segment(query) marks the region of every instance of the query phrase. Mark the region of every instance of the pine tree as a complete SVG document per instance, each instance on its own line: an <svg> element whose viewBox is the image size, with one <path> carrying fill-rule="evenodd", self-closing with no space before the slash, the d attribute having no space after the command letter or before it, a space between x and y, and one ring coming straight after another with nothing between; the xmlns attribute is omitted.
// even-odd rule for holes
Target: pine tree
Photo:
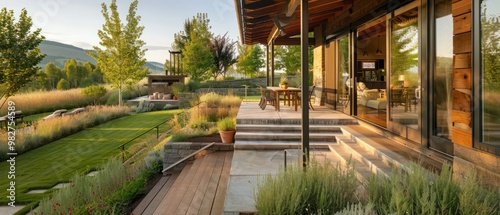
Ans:
<svg viewBox="0 0 500 215"><path fill-rule="evenodd" d="M125 87L129 87L144 77L148 72L147 68L143 68L147 61L144 57L146 50L142 48L145 42L139 38L142 34L144 27L139 25L140 18L136 13L138 1L134 0L130 5L126 19L127 23L122 25L117 8L116 0L113 0L109 7L111 11L110 15L107 5L103 2L102 7L102 11L105 21L103 25L103 29L98 31L98 35L101 41L100 44L104 49L94 46L95 53L91 52L86 52L91 56L95 58L97 62L97 66L101 69L105 79L113 85L113 87L118 89L119 93L119 104L122 105L122 91Z"/></svg>

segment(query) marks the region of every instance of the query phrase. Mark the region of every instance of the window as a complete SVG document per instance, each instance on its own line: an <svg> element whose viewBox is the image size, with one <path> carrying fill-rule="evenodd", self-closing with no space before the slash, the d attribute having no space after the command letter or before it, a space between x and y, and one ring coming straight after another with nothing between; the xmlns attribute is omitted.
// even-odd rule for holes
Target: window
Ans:
<svg viewBox="0 0 500 215"><path fill-rule="evenodd" d="M481 98L482 107L481 118L482 129L481 142L498 149L500 145L500 62L500 1L496 0L482 0L480 7L481 13L480 17L481 51L481 83L482 87Z"/></svg>

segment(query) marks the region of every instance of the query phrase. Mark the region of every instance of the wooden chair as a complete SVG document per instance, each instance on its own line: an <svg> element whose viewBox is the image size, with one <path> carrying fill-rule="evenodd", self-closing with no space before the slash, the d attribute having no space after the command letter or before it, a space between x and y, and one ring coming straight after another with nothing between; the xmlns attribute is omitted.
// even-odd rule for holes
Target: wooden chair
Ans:
<svg viewBox="0 0 500 215"><path fill-rule="evenodd" d="M313 92L314 94L315 85L311 86L309 88L308 97L309 95L308 101L309 99L309 108L313 110L314 110L314 109L312 105L311 99ZM298 97L298 101L300 105L301 99L301 95L299 92Z"/></svg>
<svg viewBox="0 0 500 215"><path fill-rule="evenodd" d="M259 103L259 107L263 110L265 109L268 103L273 106L275 106L277 99L269 95L267 95L262 87L263 86L259 86L261 94L261 99Z"/></svg>

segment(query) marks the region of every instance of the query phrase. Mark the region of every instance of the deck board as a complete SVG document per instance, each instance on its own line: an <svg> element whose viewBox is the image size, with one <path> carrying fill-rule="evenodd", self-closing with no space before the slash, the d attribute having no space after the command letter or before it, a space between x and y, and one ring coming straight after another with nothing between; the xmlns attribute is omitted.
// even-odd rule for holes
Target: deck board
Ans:
<svg viewBox="0 0 500 215"><path fill-rule="evenodd" d="M233 153L225 153L225 159L224 164L220 178L214 200L211 212L211 214L216 215L218 215L223 214L224 208L224 204L226 196L227 189L229 181L229 178Z"/></svg>
<svg viewBox="0 0 500 215"><path fill-rule="evenodd" d="M231 164L233 151L218 151L210 153L198 158L193 163L188 163L181 172L176 174L174 180L168 180L166 183L164 179L160 182L164 184L161 189L155 188L150 192L157 192L157 194L147 194L150 196L147 200L149 204L144 212L138 214L208 214L222 214L229 176L229 171ZM143 209L144 205L134 211L134 215L136 210ZM154 195L154 198L149 198Z"/></svg>
<svg viewBox="0 0 500 215"><path fill-rule="evenodd" d="M198 214L199 209L200 209L203 198L207 190L209 182L211 175L213 172L218 156L214 154L215 155L212 155L207 163L207 167L205 170L195 194L193 197L188 210L186 214L192 215Z"/></svg>
<svg viewBox="0 0 500 215"><path fill-rule="evenodd" d="M175 213L176 214L186 214L192 201L195 194L198 190L198 188L207 169L208 164L212 158L215 156L210 155L206 155L201 159L200 160L202 161L197 160L196 162L200 162L200 165L197 171L194 173L192 181L190 182L178 207Z"/></svg>
<svg viewBox="0 0 500 215"><path fill-rule="evenodd" d="M208 184L207 190L205 194L199 210L198 214L210 214L211 210L212 210L213 200L215 198L215 194L217 190L217 185L219 181L222 171L224 163L225 155L221 154L219 154L218 158L215 165Z"/></svg>
<svg viewBox="0 0 500 215"><path fill-rule="evenodd" d="M171 175L169 179L155 197L144 211L142 214L146 215L153 214L154 212L159 206L162 200L166 195L171 188L178 177L179 175L179 173L175 173ZM135 212L134 215L136 214Z"/></svg>
<svg viewBox="0 0 500 215"><path fill-rule="evenodd" d="M175 196L169 195L172 191L175 188L176 184L180 183L180 181L184 180L188 172L189 171L181 171L181 172L177 178L172 186L172 187L162 199L161 203L159 205L156 209L153 214L165 214L164 211L166 211L171 205L172 198L173 200ZM188 170L191 168L192 164L193 163L187 163L183 170Z"/></svg>
<svg viewBox="0 0 500 215"><path fill-rule="evenodd" d="M143 213L149 206L158 194L163 187L169 180L172 177L170 176L165 176L161 178L156 184L148 193L145 197L133 211L132 213L138 215Z"/></svg>

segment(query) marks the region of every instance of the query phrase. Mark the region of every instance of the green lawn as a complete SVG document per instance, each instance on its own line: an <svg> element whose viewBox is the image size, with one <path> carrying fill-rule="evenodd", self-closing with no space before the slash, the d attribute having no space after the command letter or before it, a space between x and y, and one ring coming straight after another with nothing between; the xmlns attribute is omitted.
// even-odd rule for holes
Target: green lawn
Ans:
<svg viewBox="0 0 500 215"><path fill-rule="evenodd" d="M66 182L76 174L83 174L97 168L112 156L119 157L121 153L118 147L122 144L171 117L180 110L168 110L131 115L102 124L93 128L82 131L62 139L28 152L17 157L15 165L16 169L15 177L16 191L16 204L23 204L40 200L49 192L42 194L26 194L29 190L38 189L47 189L61 182ZM4 198L0 199L0 205L6 205L9 200L5 197L8 196L7 191L10 180L7 178L10 166L6 161L0 164L0 172L4 174L0 179L0 193Z"/></svg>

